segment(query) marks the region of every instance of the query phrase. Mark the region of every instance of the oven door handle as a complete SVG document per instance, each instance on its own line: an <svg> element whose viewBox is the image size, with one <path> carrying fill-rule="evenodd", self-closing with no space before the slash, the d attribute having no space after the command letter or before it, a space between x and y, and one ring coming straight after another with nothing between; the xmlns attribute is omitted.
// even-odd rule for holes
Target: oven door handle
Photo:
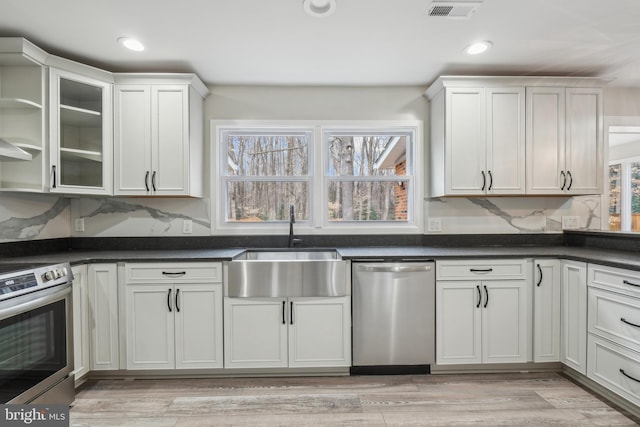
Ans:
<svg viewBox="0 0 640 427"><path fill-rule="evenodd" d="M27 296L31 297L25 301L24 301L14 305L0 309L0 320L12 317L28 311L30 311L65 298L68 295L72 293L71 282L65 284L62 289L57 288L52 288L17 297L16 300L20 299L21 301ZM11 300L6 300L3 302L10 301ZM42 294L47 293L46 296Z"/></svg>

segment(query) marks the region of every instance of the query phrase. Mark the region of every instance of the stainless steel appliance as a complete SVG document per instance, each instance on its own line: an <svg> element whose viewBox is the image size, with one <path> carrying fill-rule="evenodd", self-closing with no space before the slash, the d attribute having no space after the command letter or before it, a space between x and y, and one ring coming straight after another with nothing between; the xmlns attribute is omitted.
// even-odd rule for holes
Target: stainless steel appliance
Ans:
<svg viewBox="0 0 640 427"><path fill-rule="evenodd" d="M75 395L73 374L72 291L71 284L73 277L69 263L35 266L0 264L0 403L24 403L69 404L73 402Z"/></svg>
<svg viewBox="0 0 640 427"><path fill-rule="evenodd" d="M353 362L352 373L430 373L430 365L435 360L435 267L434 262L352 262L353 288Z"/></svg>

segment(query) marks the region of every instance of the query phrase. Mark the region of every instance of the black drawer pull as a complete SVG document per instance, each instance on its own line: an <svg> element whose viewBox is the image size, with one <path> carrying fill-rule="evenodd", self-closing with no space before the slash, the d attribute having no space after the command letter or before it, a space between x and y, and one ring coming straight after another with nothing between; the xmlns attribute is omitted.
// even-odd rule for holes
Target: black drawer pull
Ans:
<svg viewBox="0 0 640 427"><path fill-rule="evenodd" d="M178 272L169 272L163 271L162 273L163 275L175 277L182 276L186 275L186 271Z"/></svg>
<svg viewBox="0 0 640 427"><path fill-rule="evenodd" d="M636 287L640 287L640 285L630 282L626 280L623 280L623 284L624 284Z"/></svg>
<svg viewBox="0 0 640 427"><path fill-rule="evenodd" d="M470 268L469 272L492 272L493 270L492 268L484 269L478 269Z"/></svg>
<svg viewBox="0 0 640 427"><path fill-rule="evenodd" d="M640 328L640 325L639 325L628 321L624 318L619 319L624 323L635 327Z"/></svg>
<svg viewBox="0 0 640 427"><path fill-rule="evenodd" d="M633 377L628 374L621 368L619 369L620 373L621 373L626 377L632 380L640 383L640 380Z"/></svg>
<svg viewBox="0 0 640 427"><path fill-rule="evenodd" d="M172 312L171 302L171 298L172 288L168 289L167 302L167 304L169 312Z"/></svg>
<svg viewBox="0 0 640 427"><path fill-rule="evenodd" d="M478 302L476 306L476 308L478 308L480 307L482 298L481 293L480 286L478 285L475 287L477 288L478 296Z"/></svg>
<svg viewBox="0 0 640 427"><path fill-rule="evenodd" d="M176 312L180 312L179 301L179 294L180 290L178 287L176 290L175 301Z"/></svg>
<svg viewBox="0 0 640 427"><path fill-rule="evenodd" d="M484 285L485 297L485 302L483 307L486 308L489 300L488 290L486 285Z"/></svg>
<svg viewBox="0 0 640 427"><path fill-rule="evenodd" d="M286 317L285 319L286 313L286 301L282 301L282 324L286 324Z"/></svg>

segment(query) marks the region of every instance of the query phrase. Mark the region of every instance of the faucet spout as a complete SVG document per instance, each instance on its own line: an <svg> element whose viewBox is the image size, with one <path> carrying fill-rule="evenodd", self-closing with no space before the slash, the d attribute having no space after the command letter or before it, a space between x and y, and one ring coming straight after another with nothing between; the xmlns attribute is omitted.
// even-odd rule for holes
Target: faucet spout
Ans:
<svg viewBox="0 0 640 427"><path fill-rule="evenodd" d="M302 239L299 238L294 236L293 224L295 223L295 214L294 207L293 203L290 207L289 235L288 244L288 248L292 248L302 243Z"/></svg>

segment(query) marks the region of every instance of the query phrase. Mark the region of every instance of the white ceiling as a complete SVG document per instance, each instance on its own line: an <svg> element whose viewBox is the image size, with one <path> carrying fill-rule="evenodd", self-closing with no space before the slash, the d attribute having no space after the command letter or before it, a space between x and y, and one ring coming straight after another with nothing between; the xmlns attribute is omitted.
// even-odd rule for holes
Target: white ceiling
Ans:
<svg viewBox="0 0 640 427"><path fill-rule="evenodd" d="M336 12L325 18L310 17L303 10L301 0L0 0L0 36L23 36L51 53L114 71L196 72L207 84L326 85L429 85L438 75L457 74L598 76L614 80L612 86L640 86L640 0L486 0L469 20L427 17L430 0L337 0ZM467 56L462 49L474 40L491 40L494 48L483 56ZM142 53L125 51L115 40L124 36L138 37L148 48Z"/></svg>

